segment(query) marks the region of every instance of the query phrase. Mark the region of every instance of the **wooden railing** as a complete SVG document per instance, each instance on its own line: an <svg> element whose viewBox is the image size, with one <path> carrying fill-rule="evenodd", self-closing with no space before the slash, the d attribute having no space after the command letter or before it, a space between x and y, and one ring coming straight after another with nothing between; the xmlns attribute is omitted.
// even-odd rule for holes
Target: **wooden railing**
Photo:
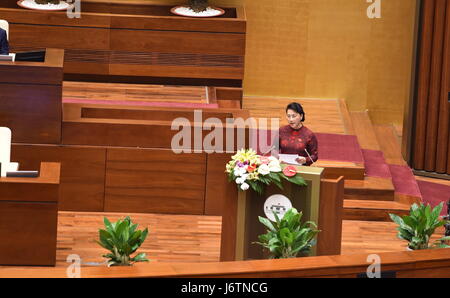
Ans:
<svg viewBox="0 0 450 298"><path fill-rule="evenodd" d="M278 278L323 277L348 278L365 277L369 266L374 264L375 258L368 258L369 254L357 254L353 255L328 256L273 260L245 261L233 262L191 263L163 263L153 262L142 264L137 264L131 267L81 267L81 278L97 278L102 277L109 278L142 277L147 278L164 277L191 278L204 277L209 278L213 277L230 278ZM427 277L433 277L450 278L450 249L436 249L436 250L411 251L379 253L381 276L388 272L390 277L406 278ZM63 267L52 268L14 267L0 267L0 277L67 277L67 268Z"/></svg>

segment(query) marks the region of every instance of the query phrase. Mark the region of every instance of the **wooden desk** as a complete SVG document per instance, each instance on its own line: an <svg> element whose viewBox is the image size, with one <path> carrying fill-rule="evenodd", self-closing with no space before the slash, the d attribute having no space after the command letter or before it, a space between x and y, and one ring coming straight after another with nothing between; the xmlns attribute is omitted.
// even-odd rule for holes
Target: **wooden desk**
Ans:
<svg viewBox="0 0 450 298"><path fill-rule="evenodd" d="M57 212L58 206L60 171L60 163L41 163L40 173L40 177L36 178L0 178L0 240L0 265L49 265L54 266L56 261Z"/></svg>
<svg viewBox="0 0 450 298"><path fill-rule="evenodd" d="M60 143L61 137L61 133L62 109L61 105L64 50L52 49L47 49L46 53L45 62L0 62L0 126L4 126L9 127L12 131L12 142L27 143L52 144Z"/></svg>
<svg viewBox="0 0 450 298"><path fill-rule="evenodd" d="M0 6L0 13L10 24L10 46L13 51L48 48L60 48L66 50L64 70L67 79L81 80L90 79L145 81L149 83L162 84L202 85L232 87L241 87L244 76L244 65L246 30L246 18L244 8L224 7L226 13L221 17L202 19L182 17L170 13L171 5L158 5L142 1L117 1L113 3L93 0L83 0L82 17L71 19L67 17L66 12L56 12L29 10L18 7L15 0L3 0Z"/></svg>

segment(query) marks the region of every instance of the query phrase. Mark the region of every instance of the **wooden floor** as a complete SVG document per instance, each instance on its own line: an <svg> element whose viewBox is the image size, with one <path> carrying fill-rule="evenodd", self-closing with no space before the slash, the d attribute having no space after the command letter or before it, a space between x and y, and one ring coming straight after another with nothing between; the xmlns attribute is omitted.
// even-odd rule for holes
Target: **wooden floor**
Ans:
<svg viewBox="0 0 450 298"><path fill-rule="evenodd" d="M139 251L145 252L150 260L160 262L208 262L219 261L221 222L221 218L216 216L165 215L157 214L130 214L133 222L139 223L140 230L148 226L149 232L147 239ZM107 252L94 241L98 240L98 229L103 228L103 217L105 216L112 221L122 218L129 214L107 213L59 212L57 247L57 267L67 267L66 257L72 254L78 254L85 266L104 265L105 259L101 256ZM396 237L396 227L395 223L385 222L343 221L342 254L370 253L394 251L404 251L406 243Z"/></svg>

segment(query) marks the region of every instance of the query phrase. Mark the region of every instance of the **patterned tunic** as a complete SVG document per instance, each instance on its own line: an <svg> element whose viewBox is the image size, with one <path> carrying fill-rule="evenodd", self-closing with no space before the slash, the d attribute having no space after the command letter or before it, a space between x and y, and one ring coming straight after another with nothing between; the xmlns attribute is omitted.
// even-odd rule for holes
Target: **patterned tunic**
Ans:
<svg viewBox="0 0 450 298"><path fill-rule="evenodd" d="M299 129L294 129L287 125L279 128L279 141L280 153L285 154L298 154L298 155L306 158L306 163L305 165L309 166L314 162L318 160L318 142L316 137L314 133L310 130L307 127L303 126ZM312 159L309 158L307 153L306 153L305 149L307 150Z"/></svg>

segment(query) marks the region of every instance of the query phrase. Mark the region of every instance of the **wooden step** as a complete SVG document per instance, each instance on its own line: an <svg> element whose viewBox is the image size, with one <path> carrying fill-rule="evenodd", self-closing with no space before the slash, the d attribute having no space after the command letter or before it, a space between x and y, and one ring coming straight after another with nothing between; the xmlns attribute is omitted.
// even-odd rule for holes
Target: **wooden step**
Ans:
<svg viewBox="0 0 450 298"><path fill-rule="evenodd" d="M350 114L354 129L360 145L362 149L381 150L372 123L368 114L365 110L360 112L350 112Z"/></svg>
<svg viewBox="0 0 450 298"><path fill-rule="evenodd" d="M345 195L345 199L358 200L388 201L394 201L395 197L395 190L393 185L391 179L372 177L365 177L365 180L346 180L344 193Z"/></svg>
<svg viewBox="0 0 450 298"><path fill-rule="evenodd" d="M312 165L316 167L320 167L324 168L323 177L327 179L336 179L343 175L346 180L363 180L365 171L364 165L356 163L350 162L337 161L329 160L324 160L320 159Z"/></svg>
<svg viewBox="0 0 450 298"><path fill-rule="evenodd" d="M376 221L391 221L388 213L393 213L401 216L409 214L410 205L397 202L393 201L381 201L359 200L352 200L344 199L344 213L343 220L353 220Z"/></svg>
<svg viewBox="0 0 450 298"><path fill-rule="evenodd" d="M401 153L401 145L398 137L393 126L391 125L374 125L374 129L377 137L378 142L382 151L383 151L385 159L387 164L402 165L407 165Z"/></svg>

